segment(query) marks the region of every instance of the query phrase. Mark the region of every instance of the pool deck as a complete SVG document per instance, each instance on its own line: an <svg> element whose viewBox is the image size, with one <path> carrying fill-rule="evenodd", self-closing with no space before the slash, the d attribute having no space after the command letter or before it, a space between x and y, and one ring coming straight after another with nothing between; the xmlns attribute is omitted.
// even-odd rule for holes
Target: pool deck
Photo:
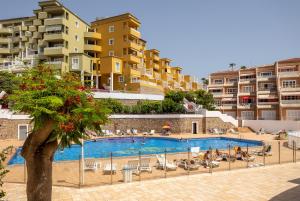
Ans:
<svg viewBox="0 0 300 201"><path fill-rule="evenodd" d="M83 189L79 189L80 171L79 172L80 161L57 162L53 164L53 172L54 200L141 200L144 195L149 200L268 200L273 196L290 188L296 186L289 183L286 178L293 179L297 179L300 175L293 172L296 166L299 172L299 162L296 165L292 163L292 150L285 146L286 141L280 141L274 140L274 135L257 135L253 133L242 133L239 135L222 135L222 137L229 137L241 139L260 140L272 145L272 156L265 157L257 156L254 162L248 163L244 161L237 161L233 163L221 162L220 167L212 169L213 175L209 174L209 169L202 167L195 171L188 171L178 167L176 171L167 171L156 169L156 160L155 156L151 156L150 166L152 167L152 173L144 172L142 174L133 176L133 183L124 185L121 168L128 163L128 161L138 157L125 157L113 158L113 163L117 164L117 172L112 176L103 174L102 170L95 171L85 171L84 176L85 180ZM5 187L8 191L8 196L9 200L25 200L25 187L24 182L26 178L23 165L16 165L8 168L10 171L5 178ZM167 136L173 138L195 138L218 137L218 135L200 134L195 135L189 134ZM187 153L181 153L171 154L166 155L168 161L180 160L189 157ZM6 147L12 145L16 147L21 146L23 142L12 140L4 140L0 142L0 148ZM250 168L246 169L248 165L254 165L261 164L265 161L266 167ZM110 159L99 159L103 169L104 164L110 163ZM297 162L300 161L300 149L297 152ZM268 176L269 172L274 170L278 171ZM281 181L276 181L277 177L283 177ZM282 165L273 165L279 163L280 158ZM241 198L240 191L245 197ZM223 199L223 194L227 196L226 199ZM251 198L255 193L256 199ZM267 185L273 186L271 190ZM13 193L15 189L17 189L17 193ZM246 196L249 190L249 197ZM157 138L162 136L155 135ZM112 183L116 185L109 185Z"/></svg>
<svg viewBox="0 0 300 201"><path fill-rule="evenodd" d="M148 201L239 201L298 201L300 196L300 162L281 165L277 165L255 168L237 170L233 171L219 172L211 174L201 174L163 179L152 180L127 184L112 185L83 188L82 189L63 187L53 187L53 201L139 201L143 200ZM17 201L26 201L25 184L14 184L8 183L4 185L4 189L8 192L7 199Z"/></svg>

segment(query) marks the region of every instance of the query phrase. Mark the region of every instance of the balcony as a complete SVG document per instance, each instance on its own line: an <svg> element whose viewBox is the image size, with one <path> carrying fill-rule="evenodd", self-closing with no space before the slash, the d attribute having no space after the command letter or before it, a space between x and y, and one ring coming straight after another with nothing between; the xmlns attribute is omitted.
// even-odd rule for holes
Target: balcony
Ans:
<svg viewBox="0 0 300 201"><path fill-rule="evenodd" d="M47 56L63 55L67 54L67 49L63 47L46 47L48 48L44 48L44 55Z"/></svg>
<svg viewBox="0 0 300 201"><path fill-rule="evenodd" d="M289 86L281 87L280 90L282 92L300 92L300 85L291 85L293 86Z"/></svg>
<svg viewBox="0 0 300 201"><path fill-rule="evenodd" d="M54 25L62 25L66 24L66 20L65 19L61 17L62 18L49 18L44 20L44 24L45 26Z"/></svg>
<svg viewBox="0 0 300 201"><path fill-rule="evenodd" d="M218 98L219 97L223 97L223 92L211 92L211 93L213 96L214 97Z"/></svg>
<svg viewBox="0 0 300 201"><path fill-rule="evenodd" d="M35 19L34 21L33 19L33 24L34 26L38 26L42 25L42 21L39 19Z"/></svg>
<svg viewBox="0 0 300 201"><path fill-rule="evenodd" d="M9 48L0 48L0 54L10 54L11 52Z"/></svg>
<svg viewBox="0 0 300 201"><path fill-rule="evenodd" d="M265 76L258 75L257 77L257 81L267 81L273 79L277 78L276 77L275 75L267 75L269 76L263 75Z"/></svg>
<svg viewBox="0 0 300 201"><path fill-rule="evenodd" d="M227 86L235 86L239 83L237 81L235 82L226 82L222 85Z"/></svg>
<svg viewBox="0 0 300 201"><path fill-rule="evenodd" d="M128 30L128 34L134 36L138 38L141 38L141 33L137 30L133 28L130 28L129 26Z"/></svg>
<svg viewBox="0 0 300 201"><path fill-rule="evenodd" d="M47 41L63 40L66 40L67 39L67 35L65 33L61 32L59 33L45 33L44 36L44 40Z"/></svg>
<svg viewBox="0 0 300 201"><path fill-rule="evenodd" d="M12 41L11 38L5 37L0 37L0 43L10 43Z"/></svg>
<svg viewBox="0 0 300 201"><path fill-rule="evenodd" d="M48 61L50 62L45 62L46 65L48 65L53 69L60 69L58 70L62 69L63 65L64 62L60 61Z"/></svg>
<svg viewBox="0 0 300 201"><path fill-rule="evenodd" d="M298 107L296 108L300 107L300 99L296 99L294 100L281 100L281 107Z"/></svg>
<svg viewBox="0 0 300 201"><path fill-rule="evenodd" d="M128 54L124 56L124 59L128 61L128 62L135 63L140 63L140 58L135 55L132 54Z"/></svg>
<svg viewBox="0 0 300 201"><path fill-rule="evenodd" d="M131 41L127 41L126 44L129 48L132 48L136 50L140 50L141 48L141 46L140 45L136 43Z"/></svg>
<svg viewBox="0 0 300 201"><path fill-rule="evenodd" d="M153 56L153 60L158 61L160 60L160 57L159 56L154 54Z"/></svg>
<svg viewBox="0 0 300 201"><path fill-rule="evenodd" d="M263 94L276 93L277 92L277 88L274 87L270 88L259 87L257 93L258 94Z"/></svg>
<svg viewBox="0 0 300 201"><path fill-rule="evenodd" d="M239 109L250 109L254 108L255 104L253 103L241 103L236 107Z"/></svg>
<svg viewBox="0 0 300 201"><path fill-rule="evenodd" d="M23 31L27 31L28 30L28 26L23 26L22 24L21 29Z"/></svg>
<svg viewBox="0 0 300 201"><path fill-rule="evenodd" d="M48 17L47 12L39 12L38 14L38 18L41 19L46 19Z"/></svg>
<svg viewBox="0 0 300 201"><path fill-rule="evenodd" d="M222 104L220 107L219 105L220 109L226 110L230 110L238 108L237 107L237 105L235 104Z"/></svg>
<svg viewBox="0 0 300 201"><path fill-rule="evenodd" d="M11 33L14 31L10 28L2 28L4 27L0 28L0 33Z"/></svg>
<svg viewBox="0 0 300 201"><path fill-rule="evenodd" d="M37 30L36 26L29 26L29 31L32 32L38 31Z"/></svg>
<svg viewBox="0 0 300 201"><path fill-rule="evenodd" d="M259 109L274 109L278 107L279 103L278 101L276 102L258 102L257 107Z"/></svg>
<svg viewBox="0 0 300 201"><path fill-rule="evenodd" d="M291 71L287 72L278 72L278 76L282 78L289 77L299 77L300 75L300 71Z"/></svg>
<svg viewBox="0 0 300 201"><path fill-rule="evenodd" d="M38 32L34 32L33 34L33 38L36 39L41 39L42 37L42 33Z"/></svg>
<svg viewBox="0 0 300 201"><path fill-rule="evenodd" d="M239 94L237 95L242 96L246 96L255 95L256 94L255 91L248 91L243 90L239 91Z"/></svg>
<svg viewBox="0 0 300 201"><path fill-rule="evenodd" d="M101 52L102 51L102 47L98 45L86 44L84 46L84 50L87 51L97 52Z"/></svg>
<svg viewBox="0 0 300 201"><path fill-rule="evenodd" d="M135 76L140 77L141 75L141 73L139 69L134 68L130 68L129 71L130 76Z"/></svg>
<svg viewBox="0 0 300 201"><path fill-rule="evenodd" d="M87 38L98 40L101 40L101 34L96 32L84 32L84 37Z"/></svg>
<svg viewBox="0 0 300 201"><path fill-rule="evenodd" d="M236 97L237 95L237 93L225 93L225 95L224 93L222 97L227 98Z"/></svg>
<svg viewBox="0 0 300 201"><path fill-rule="evenodd" d="M248 84L252 82L255 82L256 80L256 78L241 78L240 77L239 82L243 84Z"/></svg>
<svg viewBox="0 0 300 201"><path fill-rule="evenodd" d="M46 33L46 27L44 26L39 26L38 28L38 32L44 33L45 31Z"/></svg>

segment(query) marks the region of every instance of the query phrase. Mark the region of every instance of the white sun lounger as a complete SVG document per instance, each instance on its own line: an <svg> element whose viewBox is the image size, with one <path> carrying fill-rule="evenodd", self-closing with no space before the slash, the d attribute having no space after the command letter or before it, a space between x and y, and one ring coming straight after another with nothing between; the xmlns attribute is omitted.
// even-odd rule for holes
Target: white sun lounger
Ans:
<svg viewBox="0 0 300 201"><path fill-rule="evenodd" d="M101 164L94 159L85 159L84 162L84 170L90 170L97 171L99 167L100 168L101 168Z"/></svg>
<svg viewBox="0 0 300 201"><path fill-rule="evenodd" d="M141 158L140 167L139 165L139 169L142 173L142 171L146 171L151 173L152 171L150 164L150 158Z"/></svg>
<svg viewBox="0 0 300 201"><path fill-rule="evenodd" d="M164 157L157 155L156 154L157 162L157 167L161 169L171 170L175 170L177 169L177 165L171 162L165 160L165 157Z"/></svg>
<svg viewBox="0 0 300 201"><path fill-rule="evenodd" d="M103 171L104 174L110 174L112 171L112 174L115 174L116 172L116 164L106 163L108 164L105 164Z"/></svg>
<svg viewBox="0 0 300 201"><path fill-rule="evenodd" d="M127 169L128 167L131 171L132 169L132 173L137 174L139 174L140 173L139 168L139 160L129 160L127 164Z"/></svg>

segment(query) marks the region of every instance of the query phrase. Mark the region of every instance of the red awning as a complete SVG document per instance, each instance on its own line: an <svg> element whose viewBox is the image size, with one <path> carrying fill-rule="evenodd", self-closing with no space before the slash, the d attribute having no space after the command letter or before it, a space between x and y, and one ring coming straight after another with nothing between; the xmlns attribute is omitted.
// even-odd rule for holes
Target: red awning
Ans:
<svg viewBox="0 0 300 201"><path fill-rule="evenodd" d="M241 98L244 100L247 100L251 97L247 96L245 96Z"/></svg>

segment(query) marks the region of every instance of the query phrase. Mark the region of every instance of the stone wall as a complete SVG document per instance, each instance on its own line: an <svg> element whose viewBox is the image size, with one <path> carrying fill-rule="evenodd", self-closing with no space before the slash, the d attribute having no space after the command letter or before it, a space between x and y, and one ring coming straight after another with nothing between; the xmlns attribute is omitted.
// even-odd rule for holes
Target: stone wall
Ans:
<svg viewBox="0 0 300 201"><path fill-rule="evenodd" d="M207 134L208 132L208 130L212 128L228 129L233 128L235 128L233 127L235 126L230 123L222 121L220 118L214 117L206 117L205 120L205 130Z"/></svg>
<svg viewBox="0 0 300 201"><path fill-rule="evenodd" d="M30 120L14 119L15 120L9 119L0 119L0 139L18 139L18 125L21 124L28 124L29 126L28 130L30 131L32 129L32 125L30 125Z"/></svg>
<svg viewBox="0 0 300 201"><path fill-rule="evenodd" d="M151 130L155 130L157 134L163 131L162 127L168 122L172 125L171 132L174 133L192 133L192 122L197 122L198 126L197 131L198 129L198 133L203 133L204 128L203 127L203 118L137 118L139 119L131 118L115 118L110 120L110 123L104 126L103 129L109 129L113 131L118 130L127 131L125 130L130 129L132 128L137 129L139 133L148 132Z"/></svg>

